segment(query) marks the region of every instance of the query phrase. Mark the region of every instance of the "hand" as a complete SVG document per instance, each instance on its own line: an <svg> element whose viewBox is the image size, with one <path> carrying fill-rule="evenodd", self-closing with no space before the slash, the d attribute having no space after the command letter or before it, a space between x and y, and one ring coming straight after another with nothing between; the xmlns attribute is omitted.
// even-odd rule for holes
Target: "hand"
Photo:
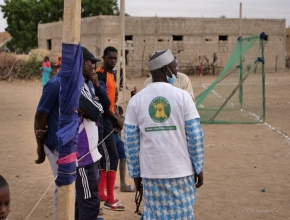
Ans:
<svg viewBox="0 0 290 220"><path fill-rule="evenodd" d="M134 178L134 181L137 192L138 191L142 190L140 189L142 186L142 178L140 177L138 178Z"/></svg>
<svg viewBox="0 0 290 220"><path fill-rule="evenodd" d="M36 164L40 164L44 162L45 160L46 154L45 156L44 148L39 146L38 145L37 151L38 159L36 160L35 161Z"/></svg>
<svg viewBox="0 0 290 220"><path fill-rule="evenodd" d="M116 124L118 128L120 128L121 131L123 128L124 122L124 118L119 118L116 120Z"/></svg>
<svg viewBox="0 0 290 220"><path fill-rule="evenodd" d="M90 79L92 82L94 87L99 87L98 77L96 73L94 72L95 73L91 73L90 78Z"/></svg>
<svg viewBox="0 0 290 220"><path fill-rule="evenodd" d="M38 138L45 139L45 138L47 134L48 126L46 126L45 129L42 130L42 129L35 130L35 133Z"/></svg>
<svg viewBox="0 0 290 220"><path fill-rule="evenodd" d="M194 174L195 185L197 189L198 188L201 187L203 184L203 171L202 171L197 175L198 174Z"/></svg>

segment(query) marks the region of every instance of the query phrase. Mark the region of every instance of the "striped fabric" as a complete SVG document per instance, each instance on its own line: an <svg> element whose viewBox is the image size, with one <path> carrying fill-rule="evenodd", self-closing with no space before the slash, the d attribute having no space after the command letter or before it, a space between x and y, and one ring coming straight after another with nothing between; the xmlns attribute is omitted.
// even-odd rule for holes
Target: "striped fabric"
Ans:
<svg viewBox="0 0 290 220"><path fill-rule="evenodd" d="M84 191L84 199L92 198L91 197L91 192L89 186L88 178L86 174L85 168L81 167L83 168L79 168L78 170L82 180L82 184Z"/></svg>
<svg viewBox="0 0 290 220"><path fill-rule="evenodd" d="M105 112L103 110L103 108L100 102L93 98L89 88L87 84L85 82L84 85L82 89L81 94L87 98L89 100L90 100L93 105L98 108L101 113Z"/></svg>

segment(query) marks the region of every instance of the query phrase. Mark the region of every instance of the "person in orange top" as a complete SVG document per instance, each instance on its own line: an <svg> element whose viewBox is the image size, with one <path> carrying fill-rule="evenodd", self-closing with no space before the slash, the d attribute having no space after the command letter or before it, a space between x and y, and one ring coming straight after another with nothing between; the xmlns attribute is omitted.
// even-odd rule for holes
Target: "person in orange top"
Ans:
<svg viewBox="0 0 290 220"><path fill-rule="evenodd" d="M99 195L101 201L105 201L104 208L116 211L122 211L126 208L116 200L114 196L114 187L116 179L116 175L118 164L119 159L115 141L115 137L116 133L112 132L116 126L117 127L122 130L123 126L124 120L116 115L114 105L115 105L116 85L116 80L114 75L113 70L117 62L117 49L113 47L107 47L104 51L103 58L104 62L104 66L97 69L96 72L98 75L98 80L103 81L106 85L108 97L110 101L110 109L104 112L103 116L103 120L104 132L103 137L107 137L103 143L100 148L100 153L102 154L101 163L101 172L99 186ZM107 196L105 193L105 186L107 191Z"/></svg>
<svg viewBox="0 0 290 220"><path fill-rule="evenodd" d="M62 58L60 54L58 57L57 63L54 65L57 67L57 71L58 73L61 67L62 61Z"/></svg>

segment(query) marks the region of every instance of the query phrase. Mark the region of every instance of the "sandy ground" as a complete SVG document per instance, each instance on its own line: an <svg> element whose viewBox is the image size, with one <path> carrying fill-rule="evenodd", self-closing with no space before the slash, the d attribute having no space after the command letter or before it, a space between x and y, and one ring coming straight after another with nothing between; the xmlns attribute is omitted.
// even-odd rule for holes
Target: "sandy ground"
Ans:
<svg viewBox="0 0 290 220"><path fill-rule="evenodd" d="M203 125L205 136L205 148L204 185L199 189L195 206L196 219L275 219L290 219L290 140L274 131L264 124L255 124L253 125ZM33 127L34 113L42 91L41 82L29 81L18 81L13 83L0 82L0 109L1 113L0 136L0 173L9 181L11 193L11 212L9 216L9 220L21 220L25 218L52 181L53 177L47 160L43 165L37 165L33 162L36 158L36 143L34 138ZM267 123L290 137L290 72L285 73L275 73L267 74ZM120 193L117 188L116 197L126 206L126 211L116 212L105 210L103 217L107 220L127 219L128 220L139 219L139 216L133 214L135 210L134 193ZM30 219L38 220L43 219L53 219L53 186L44 197L34 212ZM191 77L195 93L198 94L203 91L201 83L211 83L216 78L204 76L201 80L197 77ZM130 89L135 84L140 91L145 78L139 78L126 80ZM128 183L133 184L132 180L128 177ZM126 90L128 98L130 90ZM123 100L121 92L120 103Z"/></svg>

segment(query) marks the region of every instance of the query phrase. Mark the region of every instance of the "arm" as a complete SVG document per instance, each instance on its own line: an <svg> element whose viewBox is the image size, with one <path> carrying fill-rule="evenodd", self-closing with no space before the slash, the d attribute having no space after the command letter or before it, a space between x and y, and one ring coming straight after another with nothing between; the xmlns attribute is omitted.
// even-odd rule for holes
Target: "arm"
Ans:
<svg viewBox="0 0 290 220"><path fill-rule="evenodd" d="M43 131L47 129L47 124L48 116L54 107L54 106L58 105L59 91L59 86L48 83L44 89L38 105L37 110L35 115L34 126L34 130L37 143L37 150L38 158L35 162L38 164L43 163L45 159L44 148L44 139L41 133L45 133Z"/></svg>
<svg viewBox="0 0 290 220"><path fill-rule="evenodd" d="M140 130L138 126L136 126L125 124L124 137L124 144L126 159L130 177L136 179L140 178L141 174L140 169L139 159L140 143Z"/></svg>
<svg viewBox="0 0 290 220"><path fill-rule="evenodd" d="M104 82L102 81L98 81L98 85L97 87L94 83L95 93L95 94L99 99L99 100L103 107L104 111L107 111L110 107L110 101L108 97L106 87Z"/></svg>
<svg viewBox="0 0 290 220"><path fill-rule="evenodd" d="M101 103L94 97L93 99L89 90L89 88L85 83L85 85L82 89L79 102L79 108L82 112L83 116L84 115L92 121L93 121L97 122L100 118L100 117L103 112L103 108L101 104Z"/></svg>
<svg viewBox="0 0 290 220"><path fill-rule="evenodd" d="M37 111L35 115L34 126L35 135L37 144L37 149L38 159L36 160L35 161L36 164L40 164L44 162L45 161L44 144L44 139L38 135L38 131L47 129L46 128L48 115Z"/></svg>
<svg viewBox="0 0 290 220"><path fill-rule="evenodd" d="M189 151L190 156L193 167L194 168L195 176L198 180L198 182L196 185L197 188L201 186L203 183L203 174L202 169L203 171L204 153L204 147L203 143L204 137L203 131L200 125L200 120L201 119L197 118L195 119L189 120L185 122L185 127L187 138L187 140Z"/></svg>

